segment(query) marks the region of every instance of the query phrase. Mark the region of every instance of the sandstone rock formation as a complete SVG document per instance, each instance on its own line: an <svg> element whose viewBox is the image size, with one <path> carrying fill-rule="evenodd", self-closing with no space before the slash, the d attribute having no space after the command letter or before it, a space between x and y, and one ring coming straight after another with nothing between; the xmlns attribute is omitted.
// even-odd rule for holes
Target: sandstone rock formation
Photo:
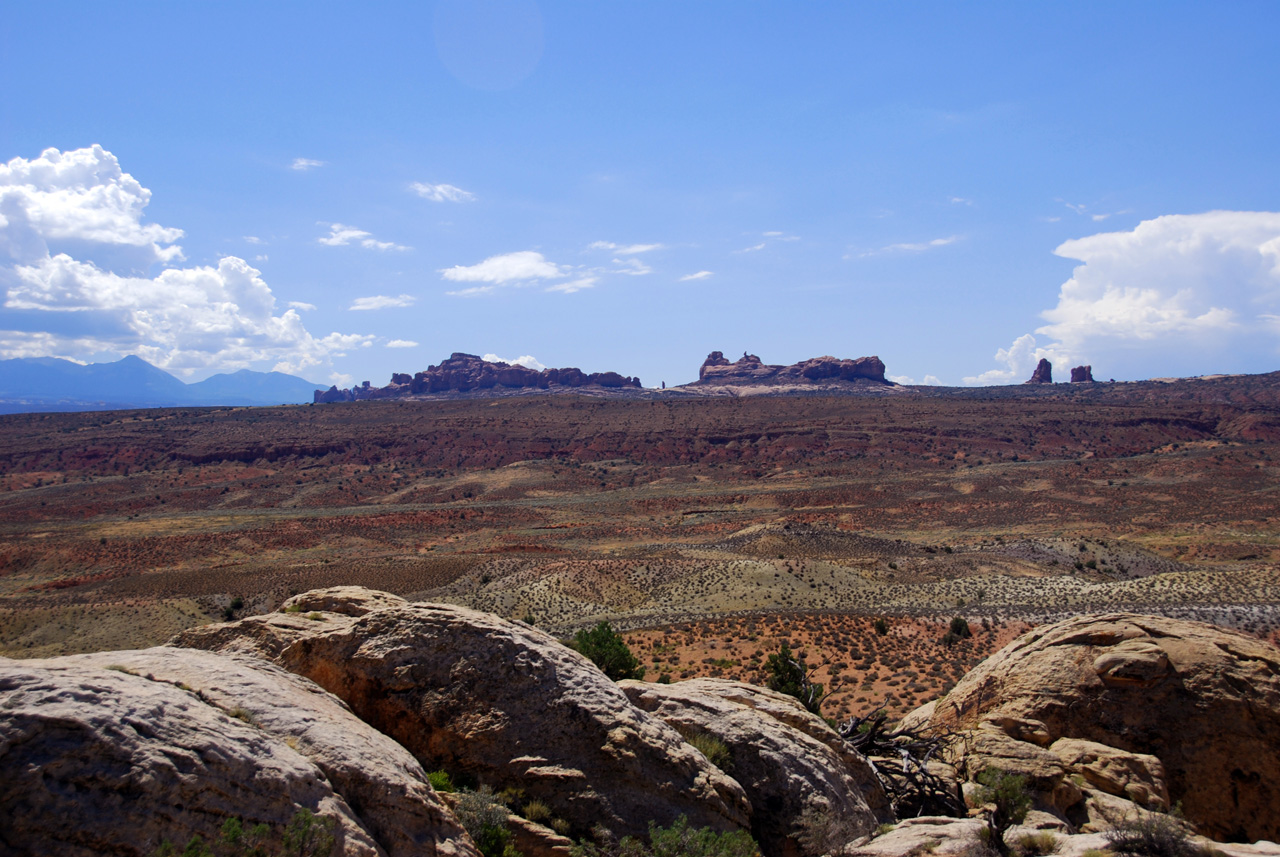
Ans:
<svg viewBox="0 0 1280 857"><path fill-rule="evenodd" d="M874 356L853 359L839 359L829 356L817 357L788 366L763 364L759 356L746 354L736 362L730 363L720 351L710 353L700 368L699 379L695 384L721 386L808 384L827 382L871 382L886 384L884 363Z"/></svg>
<svg viewBox="0 0 1280 857"><path fill-rule="evenodd" d="M96 653L31 663L119 668L186 689L207 704L231 713L291 748L314 764L358 815L360 820L387 855L474 855L473 846L431 788L420 764L401 746L355 717L340 701L311 682L259 658L159 646L148 650Z"/></svg>
<svg viewBox="0 0 1280 857"><path fill-rule="evenodd" d="M346 702L361 719L401 743L429 768L469 774L497 789L513 786L542 801L583 835L598 823L618 834L644 835L651 820L666 826L683 813L693 826L733 829L748 826L751 807L740 785L711 764L662 721L632 706L620 688L586 659L534 628L468 609L438 604L412 604L369 612L357 618L338 613L278 614L187 631L174 640L179 645L213 649L256 650L292 671L310 678Z"/></svg>
<svg viewBox="0 0 1280 857"><path fill-rule="evenodd" d="M1049 360L1041 357L1030 379L1024 383L1031 384L1048 384L1053 383L1052 378L1052 365Z"/></svg>
<svg viewBox="0 0 1280 857"><path fill-rule="evenodd" d="M374 835L316 764L279 737L224 710L177 685L69 659L26 661L0 660L0 840L5 854L86 856L104 854L150 855L167 839L182 848L195 834L212 841L228 817L271 826L277 839L300 808L333 819L342 854L383 855ZM442 852L475 855L461 840ZM430 834L421 838L425 853L430 853Z"/></svg>
<svg viewBox="0 0 1280 857"><path fill-rule="evenodd" d="M640 379L611 372L587 374L576 368L554 368L538 371L519 365L487 361L478 356L456 352L447 359L411 376L405 373L393 373L390 384L380 388L372 387L368 381L349 391L333 387L328 391L315 391L315 403L359 400L408 398L425 395L493 391L571 389L593 387L613 390L642 388Z"/></svg>
<svg viewBox="0 0 1280 857"><path fill-rule="evenodd" d="M625 681L620 684L632 702L674 726L683 735L709 734L722 741L728 749L730 764L725 770L744 787L754 809L751 832L766 854L798 857L803 853L797 838L804 832L800 820L806 812L825 813L838 822L841 839L828 844L828 848L869 833L888 816L888 800L869 763L818 717L810 713L792 697L740 682L713 678L699 678L668 684Z"/></svg>
<svg viewBox="0 0 1280 857"><path fill-rule="evenodd" d="M1105 804L1107 795L1156 809L1177 801L1200 833L1225 841L1276 839L1280 832L1280 716L1280 650L1255 638L1202 623L1130 614L1081 617L1038 628L1016 640L964 677L934 708L932 724L967 731L983 741L964 763L971 774L985 764L1020 757L1035 762L1038 788L1049 791L1052 803L1081 825L1087 822L1084 806L1065 807L1073 787ZM1076 774L1087 788L1075 787L1071 775Z"/></svg>
<svg viewBox="0 0 1280 857"><path fill-rule="evenodd" d="M1072 368L1070 381L1073 383L1094 382L1091 369L1091 365L1083 365Z"/></svg>

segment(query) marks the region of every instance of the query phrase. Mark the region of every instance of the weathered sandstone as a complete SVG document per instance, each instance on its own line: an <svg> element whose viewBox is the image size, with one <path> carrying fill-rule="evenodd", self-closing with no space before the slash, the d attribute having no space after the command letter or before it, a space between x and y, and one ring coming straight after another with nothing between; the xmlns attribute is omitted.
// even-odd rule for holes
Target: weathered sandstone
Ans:
<svg viewBox="0 0 1280 857"><path fill-rule="evenodd" d="M1041 357L1030 379L1024 383L1031 384L1046 384L1053 383L1052 378L1052 365L1049 360Z"/></svg>
<svg viewBox="0 0 1280 857"><path fill-rule="evenodd" d="M808 711L792 697L739 682L713 678L701 678L667 684L627 681L620 683L629 698L641 708L657 715L687 737L700 733L712 735L727 746L731 765L725 770L745 788L753 806L752 833L766 854L794 857L803 853L796 839L801 833L800 817L806 812L824 812L839 820L844 842L872 831L887 815L887 798L870 765L822 720Z"/></svg>
<svg viewBox="0 0 1280 857"><path fill-rule="evenodd" d="M721 352L715 351L708 356L701 367L697 384L719 386L802 384L812 384L831 381L888 383L885 378L885 367L878 357L873 356L854 359L839 359L829 356L816 357L788 366L763 364L759 356L747 354L732 364Z"/></svg>
<svg viewBox="0 0 1280 857"><path fill-rule="evenodd" d="M509 785L545 802L583 834L599 823L619 834L646 834L649 820L665 826L685 814L692 825L728 829L747 827L751 807L741 787L685 743L675 729L631 705L624 693L589 661L535 628L452 605L413 604L368 613L358 618L327 612L301 629L291 613L189 631L176 638L178 645L243 651L257 647L285 668L310 678L345 701L361 719L403 744L428 768L469 774L498 790Z"/></svg>
<svg viewBox="0 0 1280 857"><path fill-rule="evenodd" d="M1276 839L1280 830L1280 702L1280 650L1253 637L1202 623L1131 614L1080 617L1035 629L1016 640L964 677L934 709L932 724L984 734L1000 723L1037 722L1044 733L1035 740L1018 742L1033 750L1047 744L1045 765L1075 769L1099 792L1118 790L1141 806L1180 801L1186 817L1204 834L1225 841ZM1124 756L1075 744L1058 744L1068 737L1123 751Z"/></svg>
<svg viewBox="0 0 1280 857"><path fill-rule="evenodd" d="M195 834L212 841L228 817L271 826L277 837L301 808L333 819L340 848L347 855L381 855L386 853L316 764L277 737L172 684L84 663L15 661L0 658L0 838L5 855L88 857L92 855L150 855L167 839L182 848ZM456 853L472 853L460 845Z"/></svg>
<svg viewBox="0 0 1280 857"><path fill-rule="evenodd" d="M171 647L160 647L138 651L108 652L66 657L37 663L121 667L156 680L187 688L205 702L224 711L233 711L263 732L283 742L313 763L358 815L362 823L388 855L475 855L474 847L431 788L420 764L403 747L358 719L341 701L309 681L260 658Z"/></svg>

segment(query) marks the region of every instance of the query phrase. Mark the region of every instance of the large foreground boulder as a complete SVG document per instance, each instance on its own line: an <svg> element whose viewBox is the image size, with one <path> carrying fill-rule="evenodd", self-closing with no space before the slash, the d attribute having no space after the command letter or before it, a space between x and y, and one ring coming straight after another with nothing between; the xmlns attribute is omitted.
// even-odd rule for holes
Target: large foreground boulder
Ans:
<svg viewBox="0 0 1280 857"><path fill-rule="evenodd" d="M815 850L823 851L869 833L888 817L888 800L869 763L818 717L810 713L794 698L759 687L725 679L700 678L668 684L625 681L620 684L633 703L665 720L687 738L710 734L727 747L726 771L744 787L753 806L752 833L766 854L793 857ZM831 838L807 850L801 842L816 838Z"/></svg>
<svg viewBox="0 0 1280 857"><path fill-rule="evenodd" d="M741 786L710 763L667 724L631 705L624 693L589 661L533 627L452 605L412 604L369 612L355 618L342 613L276 614L183 632L174 644L201 648L258 651L293 672L306 676L346 702L362 720L401 743L427 767L470 776L497 789L512 787L544 802L582 835L600 823L617 835L644 835L651 821L667 826L684 814L692 825L725 830L746 828L751 807Z"/></svg>
<svg viewBox="0 0 1280 857"><path fill-rule="evenodd" d="M1058 807L1069 798L1073 780L1098 795L1118 795L1136 806L1157 809L1179 801L1186 818L1203 834L1222 841L1276 840L1280 832L1280 650L1253 637L1201 623L1150 616L1119 614L1081 617L1041 627L1017 639L963 678L934 708L930 722L940 727L974 731L1005 756L1020 744L1022 756L1038 758L1047 773L1058 765L1069 777L1057 779ZM971 774L985 762L980 751L967 763ZM1005 733L999 740L989 737L992 729Z"/></svg>
<svg viewBox="0 0 1280 857"><path fill-rule="evenodd" d="M385 853L358 816L311 760L267 732L175 685L85 663L0 661L0 851L7 855L132 855L151 855L166 839L182 849L194 835L213 841L228 818L269 825L277 848L286 826L303 809L332 820L340 854L373 856Z"/></svg>
<svg viewBox="0 0 1280 857"><path fill-rule="evenodd" d="M234 715L291 748L314 764L350 807L388 856L476 857L473 844L427 781L426 772L408 751L355 716L342 702L310 681L258 658L168 647L72 656L35 663L52 666L83 665L127 671L186 689L203 702Z"/></svg>

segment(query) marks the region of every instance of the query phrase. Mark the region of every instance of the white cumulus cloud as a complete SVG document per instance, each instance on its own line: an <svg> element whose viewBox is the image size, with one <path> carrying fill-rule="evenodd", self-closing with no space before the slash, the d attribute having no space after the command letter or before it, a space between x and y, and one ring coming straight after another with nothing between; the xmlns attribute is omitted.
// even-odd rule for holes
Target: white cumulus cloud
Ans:
<svg viewBox="0 0 1280 857"><path fill-rule="evenodd" d="M386 347L399 349L408 348L415 348L419 346L419 343L415 341L400 339L393 339L386 344Z"/></svg>
<svg viewBox="0 0 1280 857"><path fill-rule="evenodd" d="M477 197L470 192L449 184L435 184L419 182L410 184L410 189L423 198L436 202L461 202L474 201Z"/></svg>
<svg viewBox="0 0 1280 857"><path fill-rule="evenodd" d="M175 242L183 231L143 222L143 213L152 193L122 169L114 155L97 145L64 153L50 148L33 160L15 158L0 168L0 292L5 310L0 320L0 357L55 356L84 362L133 354L163 368L185 375L233 370L266 363L278 371L299 372L368 343L373 337L336 332L320 338L307 331L295 307L276 315L276 301L260 272L238 256L223 257L215 266L171 267L184 258ZM149 269L158 265L169 265L155 275Z"/></svg>
<svg viewBox="0 0 1280 857"><path fill-rule="evenodd" d="M1280 212L1213 211L1194 215L1167 215L1142 222L1132 230L1097 234L1065 242L1054 251L1059 256L1081 262L1059 289L1057 305L1040 314L1047 323L1034 331L1051 342L1033 352L1070 363L1090 363L1098 376L1142 377L1203 374L1219 371L1270 371L1280 357ZM1035 338L1027 333L996 357L1012 371L1011 359L1017 359L1019 372L1027 367L1026 349L1017 344Z"/></svg>
<svg viewBox="0 0 1280 857"><path fill-rule="evenodd" d="M317 239L319 243L329 246L348 246L354 244L365 248L383 251L388 250L394 250L403 251L411 248L391 242L380 241L374 238L371 233L357 228L337 223L318 222L322 226L329 226L330 234Z"/></svg>
<svg viewBox="0 0 1280 857"><path fill-rule="evenodd" d="M416 301L412 295L402 294L398 296L389 296L381 295L356 298L352 303L348 310L359 311L369 311L389 308L406 307L410 306Z"/></svg>
<svg viewBox="0 0 1280 857"><path fill-rule="evenodd" d="M525 355L515 359L506 359L492 353L486 353L482 358L484 361L492 363L505 363L509 365L520 365L536 371L543 371L547 367L531 355Z"/></svg>
<svg viewBox="0 0 1280 857"><path fill-rule="evenodd" d="M533 251L520 251L490 257L477 264L469 266L456 266L441 270L442 278L457 282L478 282L501 284L526 280L559 278L567 274L559 266L549 261L540 253Z"/></svg>

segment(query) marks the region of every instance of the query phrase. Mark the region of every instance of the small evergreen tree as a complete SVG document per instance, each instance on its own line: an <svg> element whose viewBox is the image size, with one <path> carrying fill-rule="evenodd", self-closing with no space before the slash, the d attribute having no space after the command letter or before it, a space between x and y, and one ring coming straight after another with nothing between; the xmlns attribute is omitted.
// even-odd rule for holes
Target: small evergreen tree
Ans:
<svg viewBox="0 0 1280 857"><path fill-rule="evenodd" d="M996 849L1002 857L1009 857L1010 850L1004 839L1005 831L1024 820L1032 802L1031 795L1027 789L1025 777L994 768L988 768L975 777L981 787L975 796L979 803L993 806L987 813L987 827L990 845Z"/></svg>
<svg viewBox="0 0 1280 857"><path fill-rule="evenodd" d="M793 696L797 699L812 713L820 715L820 704L824 694L824 688L822 684L812 682L809 677L809 669L802 656L798 659L793 656L788 643L783 641L778 653L770 655L766 663L766 670L768 674L767 685L770 689Z"/></svg>
<svg viewBox="0 0 1280 857"><path fill-rule="evenodd" d="M620 635L613 631L609 623L602 620L596 627L590 630L580 630L575 636L572 647L595 663L609 678L615 681L626 679L642 679L646 670L634 656Z"/></svg>

